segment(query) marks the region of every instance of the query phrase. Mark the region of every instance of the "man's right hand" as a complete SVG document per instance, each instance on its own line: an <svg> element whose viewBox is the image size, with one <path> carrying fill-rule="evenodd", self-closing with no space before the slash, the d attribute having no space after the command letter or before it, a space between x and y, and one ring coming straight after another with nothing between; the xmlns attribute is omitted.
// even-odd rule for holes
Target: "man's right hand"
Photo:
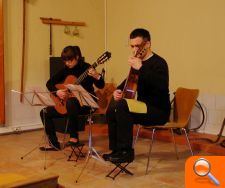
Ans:
<svg viewBox="0 0 225 188"><path fill-rule="evenodd" d="M114 100L117 101L122 99L122 95L123 95L122 91L119 89L118 89L114 91L113 94Z"/></svg>
<svg viewBox="0 0 225 188"><path fill-rule="evenodd" d="M57 90L56 94L60 99L64 100L66 98L67 94L66 90Z"/></svg>

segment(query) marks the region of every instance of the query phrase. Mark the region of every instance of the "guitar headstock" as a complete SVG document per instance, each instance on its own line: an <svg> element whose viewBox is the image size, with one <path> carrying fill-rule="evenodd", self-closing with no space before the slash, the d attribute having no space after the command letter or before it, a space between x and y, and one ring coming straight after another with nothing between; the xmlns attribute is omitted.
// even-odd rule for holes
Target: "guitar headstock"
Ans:
<svg viewBox="0 0 225 188"><path fill-rule="evenodd" d="M102 64L111 58L111 53L107 51L105 52L97 59L96 63L98 64Z"/></svg>
<svg viewBox="0 0 225 188"><path fill-rule="evenodd" d="M138 57L139 58L145 53L148 48L146 45L146 41L144 41L141 45L141 46L136 52L134 55L134 57Z"/></svg>

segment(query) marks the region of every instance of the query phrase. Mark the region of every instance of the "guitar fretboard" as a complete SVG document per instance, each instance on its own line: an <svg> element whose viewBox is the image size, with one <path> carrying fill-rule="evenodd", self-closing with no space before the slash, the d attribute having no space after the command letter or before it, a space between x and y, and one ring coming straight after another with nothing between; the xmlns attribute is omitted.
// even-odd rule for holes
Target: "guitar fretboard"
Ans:
<svg viewBox="0 0 225 188"><path fill-rule="evenodd" d="M98 64L96 61L95 63L90 66L86 71L79 76L75 83L75 85L79 85L88 75L88 71L92 66L92 68L96 68Z"/></svg>
<svg viewBox="0 0 225 188"><path fill-rule="evenodd" d="M79 76L74 84L77 85L79 85L88 75L88 71L90 68L94 68L95 69L98 65L103 63L108 60L111 56L111 53L107 51L101 55L97 60L97 61L90 66L86 71Z"/></svg>

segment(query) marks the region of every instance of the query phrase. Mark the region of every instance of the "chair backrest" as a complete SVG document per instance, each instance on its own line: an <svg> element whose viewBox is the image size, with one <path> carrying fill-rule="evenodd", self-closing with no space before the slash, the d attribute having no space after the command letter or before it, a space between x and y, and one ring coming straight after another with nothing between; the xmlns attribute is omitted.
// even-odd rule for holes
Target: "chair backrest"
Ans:
<svg viewBox="0 0 225 188"><path fill-rule="evenodd" d="M114 84L112 83L106 83L104 88L102 89L98 89L95 91L96 95L97 96L99 100L98 99L98 104L100 108L98 109L97 110L95 113L100 114L106 114L106 111L110 102L113 92L116 88Z"/></svg>
<svg viewBox="0 0 225 188"><path fill-rule="evenodd" d="M99 107L92 115L92 120L94 124L106 124L106 118L105 114L109 104L112 97L113 92L116 88L114 84L112 83L106 83L104 88L102 89L98 89L95 91L96 95L98 98L98 103Z"/></svg>
<svg viewBox="0 0 225 188"><path fill-rule="evenodd" d="M191 89L183 88L179 87L176 92L175 94L174 105L174 122L178 123L181 127L185 127L188 124L190 116L195 104L199 94L199 90L197 89Z"/></svg>

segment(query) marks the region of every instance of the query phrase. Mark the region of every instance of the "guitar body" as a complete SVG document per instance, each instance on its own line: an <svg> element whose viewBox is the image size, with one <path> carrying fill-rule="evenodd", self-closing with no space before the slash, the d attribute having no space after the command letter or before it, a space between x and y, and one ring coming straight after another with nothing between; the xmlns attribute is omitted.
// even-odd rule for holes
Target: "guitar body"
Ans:
<svg viewBox="0 0 225 188"><path fill-rule="evenodd" d="M125 86L123 90L123 97L129 99L134 99L136 94L138 80L138 76L137 72L133 69L131 67L130 72L128 78L127 78Z"/></svg>
<svg viewBox="0 0 225 188"><path fill-rule="evenodd" d="M74 96L72 94L68 92L68 94L66 98L67 99L62 100L57 96L53 94L50 94L50 96L53 100L55 103L55 108L58 113L62 114L66 114L67 113L66 104L66 103L68 99L69 98ZM67 76L63 83L59 84L57 84L54 86L58 89L63 89L67 90L67 87L66 89L65 85L70 84L74 84L76 82L77 78L75 76L71 75Z"/></svg>

